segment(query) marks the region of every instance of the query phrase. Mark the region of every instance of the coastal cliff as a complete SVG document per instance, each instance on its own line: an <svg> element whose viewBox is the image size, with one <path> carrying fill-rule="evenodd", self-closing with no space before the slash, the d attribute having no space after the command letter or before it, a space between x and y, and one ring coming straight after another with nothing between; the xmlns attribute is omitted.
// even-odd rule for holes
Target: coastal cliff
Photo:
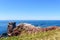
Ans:
<svg viewBox="0 0 60 40"><path fill-rule="evenodd" d="M1 37L0 40L60 40L60 27L57 26L53 26L45 28L37 27L31 24L25 23L23 23L16 25L16 22L10 22L8 25L8 32L7 33L8 37ZM5 35L7 34L2 34Z"/></svg>
<svg viewBox="0 0 60 40"><path fill-rule="evenodd" d="M45 32L58 29L60 27L54 26L46 28L37 27L33 25L26 23L18 24L17 27L15 22L13 23L12 21L10 24L9 22L8 29L8 36L16 36L21 35L24 30L24 33L28 32L26 33L30 34L34 33L35 34L39 32Z"/></svg>

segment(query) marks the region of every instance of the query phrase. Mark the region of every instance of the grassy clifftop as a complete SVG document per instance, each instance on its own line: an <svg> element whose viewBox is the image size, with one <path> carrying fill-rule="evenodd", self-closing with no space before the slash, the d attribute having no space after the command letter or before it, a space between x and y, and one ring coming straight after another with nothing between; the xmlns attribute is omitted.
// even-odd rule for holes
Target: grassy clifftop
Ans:
<svg viewBox="0 0 60 40"><path fill-rule="evenodd" d="M45 32L41 32L34 34L35 33L31 34L26 33L28 32L23 31L21 34L22 35L16 36L8 37L4 38L0 38L0 40L60 40L60 29L56 29L58 30L53 30Z"/></svg>

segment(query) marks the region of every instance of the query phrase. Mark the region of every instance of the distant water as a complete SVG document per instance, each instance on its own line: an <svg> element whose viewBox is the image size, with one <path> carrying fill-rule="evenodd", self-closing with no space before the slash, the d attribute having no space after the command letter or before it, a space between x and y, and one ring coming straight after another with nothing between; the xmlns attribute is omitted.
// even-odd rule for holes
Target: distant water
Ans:
<svg viewBox="0 0 60 40"><path fill-rule="evenodd" d="M44 27L53 26L60 26L60 20L0 20L0 34L7 32L7 27L9 22L16 22L17 24L16 25L20 23L27 23L37 26L43 27L44 29Z"/></svg>

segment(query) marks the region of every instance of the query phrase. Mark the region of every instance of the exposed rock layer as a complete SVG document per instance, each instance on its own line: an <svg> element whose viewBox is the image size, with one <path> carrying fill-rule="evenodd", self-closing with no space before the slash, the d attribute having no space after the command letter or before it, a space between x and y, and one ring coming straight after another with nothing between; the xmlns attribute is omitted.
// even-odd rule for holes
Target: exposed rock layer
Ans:
<svg viewBox="0 0 60 40"><path fill-rule="evenodd" d="M12 33L14 28L16 28L16 22L10 22L8 25L8 35L12 35L10 34Z"/></svg>
<svg viewBox="0 0 60 40"><path fill-rule="evenodd" d="M21 34L23 30L24 31L27 32L29 34L41 32L45 32L51 30L55 30L60 27L54 26L46 28L35 27L34 25L28 24L27 23L19 24L15 27L14 27L16 23L9 23L8 28L8 36L16 36ZM13 24L14 24L14 25L13 26Z"/></svg>

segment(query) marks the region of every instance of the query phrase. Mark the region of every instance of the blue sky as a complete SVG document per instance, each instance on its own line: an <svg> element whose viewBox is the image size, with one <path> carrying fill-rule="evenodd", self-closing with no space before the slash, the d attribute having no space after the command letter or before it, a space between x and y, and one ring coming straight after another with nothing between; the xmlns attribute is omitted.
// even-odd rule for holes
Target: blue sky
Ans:
<svg viewBox="0 0 60 40"><path fill-rule="evenodd" d="M0 20L60 20L60 0L0 0Z"/></svg>

